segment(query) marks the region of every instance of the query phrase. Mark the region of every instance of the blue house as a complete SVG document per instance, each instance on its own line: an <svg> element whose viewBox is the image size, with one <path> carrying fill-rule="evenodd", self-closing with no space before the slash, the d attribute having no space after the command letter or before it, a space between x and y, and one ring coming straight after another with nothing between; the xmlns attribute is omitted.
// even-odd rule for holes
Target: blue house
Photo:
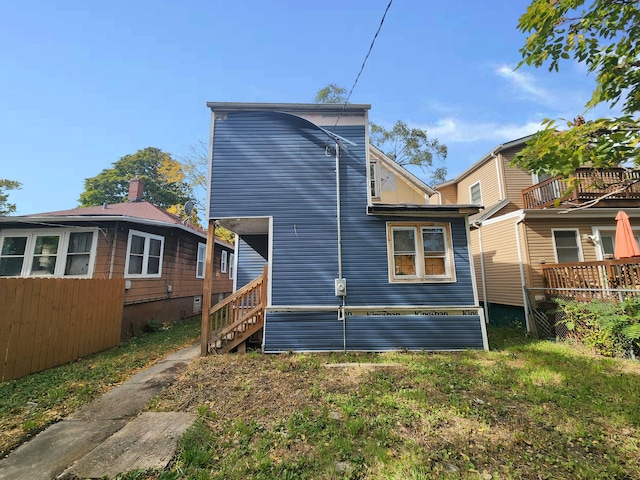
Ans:
<svg viewBox="0 0 640 480"><path fill-rule="evenodd" d="M478 212L478 205L428 205L428 197L435 191L368 144L368 105L207 103L212 112L208 217L210 232L218 224L236 233L235 277L234 294L215 306L204 305L202 346L204 353L243 347L255 339L265 352L316 351L458 350L488 348L484 319L479 304L470 252L468 216Z"/></svg>

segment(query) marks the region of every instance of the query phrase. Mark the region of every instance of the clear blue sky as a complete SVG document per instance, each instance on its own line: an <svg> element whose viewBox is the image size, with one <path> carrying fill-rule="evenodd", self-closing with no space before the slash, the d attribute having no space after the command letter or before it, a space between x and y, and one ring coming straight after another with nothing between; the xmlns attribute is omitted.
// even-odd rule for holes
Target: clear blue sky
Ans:
<svg viewBox="0 0 640 480"><path fill-rule="evenodd" d="M254 102L312 102L317 90L331 82L350 88L360 68L388 0L327 0L320 2L273 0L206 1L116 0L104 2L67 0L1 2L0 8L0 177L22 182L23 190L11 192L10 201L17 203L19 215L76 207L84 179L95 175L125 155L152 145L179 157L201 141L208 142L209 120L207 101ZM520 59L519 49L525 38L515 27L528 2L523 0L429 2L414 0L394 0L364 71L350 101L371 104L370 119L388 127L398 119L426 130L450 148L447 163L450 179L499 144L534 132L543 117L564 117L570 119L581 113L594 84L581 65L569 63L560 74L534 69L512 70Z"/></svg>

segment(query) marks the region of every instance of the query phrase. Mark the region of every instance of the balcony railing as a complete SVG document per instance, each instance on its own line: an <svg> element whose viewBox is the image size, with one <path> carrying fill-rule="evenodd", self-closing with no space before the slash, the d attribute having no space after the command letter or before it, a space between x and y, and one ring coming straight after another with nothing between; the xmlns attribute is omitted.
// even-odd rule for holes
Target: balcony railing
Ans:
<svg viewBox="0 0 640 480"><path fill-rule="evenodd" d="M621 260L609 260L573 263L542 264L542 272L546 287L552 289L569 289L602 291L609 289L636 290L640 289L640 259L625 259Z"/></svg>
<svg viewBox="0 0 640 480"><path fill-rule="evenodd" d="M631 170L622 168L600 169L592 169L585 168L576 170L576 188L570 193L567 180L560 176L554 177L522 190L524 209L538 209L556 205L556 203L565 205L570 204L577 205L600 198L602 206L629 206L640 205L640 170Z"/></svg>

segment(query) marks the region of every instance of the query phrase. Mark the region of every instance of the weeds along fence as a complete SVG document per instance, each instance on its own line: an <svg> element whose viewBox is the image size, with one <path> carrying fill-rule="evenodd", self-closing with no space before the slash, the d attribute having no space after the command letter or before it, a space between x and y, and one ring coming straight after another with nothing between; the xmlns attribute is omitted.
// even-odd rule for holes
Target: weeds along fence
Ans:
<svg viewBox="0 0 640 480"><path fill-rule="evenodd" d="M119 345L124 299L124 279L57 279L35 278L0 278L0 381L7 381L62 364Z"/></svg>
<svg viewBox="0 0 640 480"><path fill-rule="evenodd" d="M636 289L592 288L527 288L527 309L533 332L538 338L555 338L563 340L577 337L575 331L570 331L563 322L564 318L563 310L559 308L558 301L570 301L588 303L594 300L600 300L606 302L620 303L630 298L640 298L640 290Z"/></svg>

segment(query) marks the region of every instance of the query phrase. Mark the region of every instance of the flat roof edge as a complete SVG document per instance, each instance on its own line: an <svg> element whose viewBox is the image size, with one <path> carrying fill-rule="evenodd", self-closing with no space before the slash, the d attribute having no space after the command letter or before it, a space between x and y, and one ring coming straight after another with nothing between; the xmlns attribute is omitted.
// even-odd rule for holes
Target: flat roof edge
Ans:
<svg viewBox="0 0 640 480"><path fill-rule="evenodd" d="M366 111L372 109L370 104L336 104L317 104L295 103L255 103L233 102L206 102L207 107L214 111L222 112L229 111L270 111L274 110L295 111L324 112L333 112L338 113L344 110L345 112L356 111Z"/></svg>

